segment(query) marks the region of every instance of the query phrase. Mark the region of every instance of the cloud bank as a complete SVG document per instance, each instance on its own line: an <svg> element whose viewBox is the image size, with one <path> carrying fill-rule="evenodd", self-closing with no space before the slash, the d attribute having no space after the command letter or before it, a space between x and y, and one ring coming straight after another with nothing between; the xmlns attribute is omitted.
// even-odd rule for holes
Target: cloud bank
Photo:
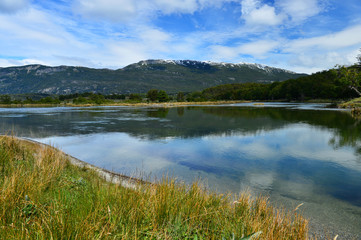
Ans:
<svg viewBox="0 0 361 240"><path fill-rule="evenodd" d="M351 0L341 3L329 0L277 0L273 1L257 0L104 0L47 1L2 0L0 4L0 66L22 65L32 63L40 63L50 65L80 65L101 68L119 68L138 61L151 58L208 60L230 62L255 62L296 71L309 73L330 68L337 64L353 64L361 46L361 7L356 0Z"/></svg>
<svg viewBox="0 0 361 240"><path fill-rule="evenodd" d="M1 0L0 3L0 13L4 13L11 14L27 8L29 4L29 1L27 0Z"/></svg>

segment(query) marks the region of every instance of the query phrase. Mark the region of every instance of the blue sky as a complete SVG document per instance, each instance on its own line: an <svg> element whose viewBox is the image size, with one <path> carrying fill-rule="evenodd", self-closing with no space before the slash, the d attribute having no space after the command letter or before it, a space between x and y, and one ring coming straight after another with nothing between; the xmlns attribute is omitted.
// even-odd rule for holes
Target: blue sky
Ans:
<svg viewBox="0 0 361 240"><path fill-rule="evenodd" d="M243 62L258 63L299 72L310 73L331 68L337 64L348 65L354 63L361 47L361 0L199 0L25 0L0 0L0 67L14 66L38 63L52 66L69 65L116 69L141 60L150 59L185 59L234 63Z"/></svg>

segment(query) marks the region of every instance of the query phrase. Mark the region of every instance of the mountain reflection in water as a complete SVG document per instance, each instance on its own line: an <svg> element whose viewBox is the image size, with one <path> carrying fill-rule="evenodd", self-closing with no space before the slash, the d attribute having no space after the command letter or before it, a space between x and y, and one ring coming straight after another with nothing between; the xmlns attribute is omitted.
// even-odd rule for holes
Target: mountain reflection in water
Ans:
<svg viewBox="0 0 361 240"><path fill-rule="evenodd" d="M281 203L291 209L303 201L305 214L314 222L336 229L346 229L358 238L361 227L361 129L360 120L355 119L347 112L331 110L317 110L319 106L303 104L276 104L257 107L245 104L230 106L194 106L171 108L94 107L90 108L40 108L0 109L0 126L2 134L13 131L15 135L34 139L47 143L51 143L68 153L88 162L108 169L131 175L138 170L146 176L159 177L166 173L188 182L198 178L206 180L209 187L221 191L238 192L247 188L256 194L260 193L269 195L272 202Z"/></svg>

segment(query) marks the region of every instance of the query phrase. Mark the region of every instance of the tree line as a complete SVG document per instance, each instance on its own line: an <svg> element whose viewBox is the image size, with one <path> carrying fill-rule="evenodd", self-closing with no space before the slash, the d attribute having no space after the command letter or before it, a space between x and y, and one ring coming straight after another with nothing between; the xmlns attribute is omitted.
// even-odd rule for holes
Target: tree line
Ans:
<svg viewBox="0 0 361 240"><path fill-rule="evenodd" d="M209 88L197 93L193 93L193 98L200 100L274 100L297 101L305 101L313 99L328 99L333 100L354 98L359 96L357 92L354 89L347 81L338 76L344 74L341 72L348 68L343 69L331 70L319 72L308 76L281 82L275 82L271 84L254 83L234 84L227 84Z"/></svg>

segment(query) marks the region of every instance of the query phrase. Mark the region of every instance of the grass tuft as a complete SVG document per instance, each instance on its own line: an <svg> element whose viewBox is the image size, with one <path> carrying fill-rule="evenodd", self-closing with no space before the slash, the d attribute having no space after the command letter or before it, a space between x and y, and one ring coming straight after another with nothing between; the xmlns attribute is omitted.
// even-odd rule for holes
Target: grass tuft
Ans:
<svg viewBox="0 0 361 240"><path fill-rule="evenodd" d="M13 137L3 136L0 141L0 239L228 239L308 239L308 222L294 211L290 212L273 208L265 197L252 198L248 193L241 193L234 202L233 195L222 195L205 191L197 181L191 185L180 183L171 178L166 177L160 182L153 184L142 185L137 189L127 188L104 181L93 170L87 170L71 165L63 153L52 148L41 146L20 140Z"/></svg>

